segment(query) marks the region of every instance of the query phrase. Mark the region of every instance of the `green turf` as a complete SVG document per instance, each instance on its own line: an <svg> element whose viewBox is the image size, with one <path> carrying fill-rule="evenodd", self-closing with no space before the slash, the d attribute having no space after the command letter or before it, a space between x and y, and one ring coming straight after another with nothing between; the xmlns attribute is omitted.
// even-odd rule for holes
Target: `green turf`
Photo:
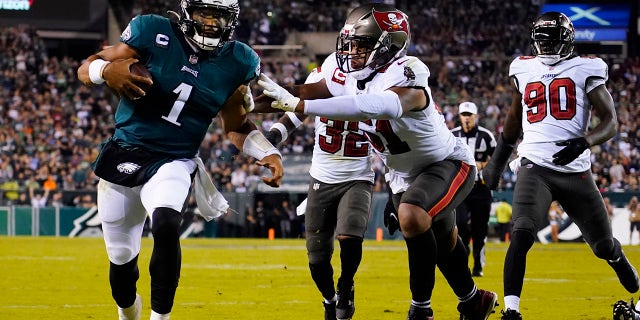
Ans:
<svg viewBox="0 0 640 320"><path fill-rule="evenodd" d="M182 241L183 259L182 275L171 319L323 319L320 297L309 275L304 240L206 239L188 239ZM108 264L102 240L96 238L0 237L0 319L117 319L108 285ZM629 299L633 296L623 289L605 262L595 258L585 244L564 244L544 245L536 244L530 253L521 306L525 319L611 319L611 306L618 299ZM356 320L405 319L410 300L405 246L403 241L365 241L361 267L356 277ZM484 277L476 279L478 286L498 292L502 305L502 267L506 244L489 244L487 250L487 264ZM437 320L457 319L456 299L439 272L432 302ZM151 248L151 239L144 239L140 261L141 277L138 287L144 302L143 320L149 318L149 278L147 269ZM640 247L624 247L630 260L640 267ZM333 264L339 271L338 247ZM499 314L494 314L489 319L500 319Z"/></svg>

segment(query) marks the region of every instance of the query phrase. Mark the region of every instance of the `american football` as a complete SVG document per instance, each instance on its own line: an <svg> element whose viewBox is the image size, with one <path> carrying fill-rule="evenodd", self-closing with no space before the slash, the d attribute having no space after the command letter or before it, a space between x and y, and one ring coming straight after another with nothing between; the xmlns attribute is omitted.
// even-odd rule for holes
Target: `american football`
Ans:
<svg viewBox="0 0 640 320"><path fill-rule="evenodd" d="M130 72L133 74L149 78L152 78L151 74L144 64L137 62L138 63L131 64L129 68ZM151 87L151 86L145 83L137 83L137 84L140 88L146 92L148 92Z"/></svg>

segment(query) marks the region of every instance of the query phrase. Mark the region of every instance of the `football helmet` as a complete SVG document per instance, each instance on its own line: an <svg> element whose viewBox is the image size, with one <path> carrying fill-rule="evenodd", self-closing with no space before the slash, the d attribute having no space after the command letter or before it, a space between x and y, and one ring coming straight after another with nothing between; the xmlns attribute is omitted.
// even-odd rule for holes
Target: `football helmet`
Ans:
<svg viewBox="0 0 640 320"><path fill-rule="evenodd" d="M237 0L180 0L180 16L179 21L180 27L187 37L202 50L213 50L221 47L230 39L237 24L239 12L239 5ZM195 16L193 12L197 12Z"/></svg>
<svg viewBox="0 0 640 320"><path fill-rule="evenodd" d="M545 65L553 65L570 56L573 52L574 47L573 43L575 34L575 30L571 21L565 14L558 12L546 12L540 16L534 21L531 32L532 46L532 51Z"/></svg>
<svg viewBox="0 0 640 320"><path fill-rule="evenodd" d="M339 68L344 72L348 73L358 80L364 80L377 70L385 66L390 62L405 55L410 39L410 28L408 18L406 14L391 6L377 3L372 3L355 8L350 12L342 29L337 39L336 48L336 57Z"/></svg>

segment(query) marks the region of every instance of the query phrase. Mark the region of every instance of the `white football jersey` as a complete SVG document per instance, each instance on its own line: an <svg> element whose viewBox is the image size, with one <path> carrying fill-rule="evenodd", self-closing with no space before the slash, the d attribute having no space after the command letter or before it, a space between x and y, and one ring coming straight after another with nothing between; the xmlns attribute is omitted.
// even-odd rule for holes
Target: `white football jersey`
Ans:
<svg viewBox="0 0 640 320"><path fill-rule="evenodd" d="M348 181L361 180L374 182L374 174L369 157L374 155L370 152L370 145L363 131L359 129L358 122L353 122L338 120L332 120L321 117L315 117L315 141L310 172L312 177L325 183L333 184ZM324 77L315 70L308 76L305 83L314 83L319 81Z"/></svg>
<svg viewBox="0 0 640 320"><path fill-rule="evenodd" d="M447 127L443 116L433 99L428 84L428 78L430 74L428 67L416 57L408 56L402 57L393 62L385 69L379 72L360 89L357 85L357 80L342 72L338 67L334 53L325 60L320 70L324 77L328 88L333 96L337 96L380 92L393 87L401 87L424 88L425 92L429 99L428 106L422 110L406 112L399 119L360 121L360 129L365 130L373 148L380 154L386 165L390 170L389 180L394 193L403 192L422 169L435 162L447 159L461 160L471 165L475 165L473 154L466 144L453 136Z"/></svg>
<svg viewBox="0 0 640 320"><path fill-rule="evenodd" d="M522 120L523 138L517 148L518 156L527 158L536 164L562 172L580 172L590 169L590 149L586 150L575 160L564 166L553 165L553 155L565 147L556 145L557 142L585 136L589 124L591 107L587 97L587 93L600 85L605 83L608 77L607 66L600 58L590 57L574 57L563 61L553 66L547 66L534 57L518 57L510 65L509 76L517 79L517 87L522 96Z"/></svg>

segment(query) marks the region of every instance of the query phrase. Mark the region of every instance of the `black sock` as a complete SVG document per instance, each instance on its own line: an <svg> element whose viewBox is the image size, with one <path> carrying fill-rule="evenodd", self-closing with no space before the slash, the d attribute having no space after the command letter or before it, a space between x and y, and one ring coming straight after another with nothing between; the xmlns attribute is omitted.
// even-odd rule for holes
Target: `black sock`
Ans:
<svg viewBox="0 0 640 320"><path fill-rule="evenodd" d="M324 262L312 264L310 262L309 266L312 278L323 297L327 300L332 300L335 295L335 288L333 278L333 269L329 260Z"/></svg>
<svg viewBox="0 0 640 320"><path fill-rule="evenodd" d="M437 266L453 290L457 297L465 297L472 291L475 285L468 267L468 255L463 242L459 236L453 251L438 258Z"/></svg>
<svg viewBox="0 0 640 320"><path fill-rule="evenodd" d="M407 246L409 262L410 280L410 287L412 294L412 300L420 302L430 300L435 280L435 270L437 251L437 245L433 231L430 229L425 232L417 236L410 238L404 238Z"/></svg>
<svg viewBox="0 0 640 320"><path fill-rule="evenodd" d="M110 261L109 275L109 279L111 287L112 295L117 305L122 308L130 307L134 303L136 296L136 282L139 278L139 271L137 263L138 261L138 255L130 261L122 265L117 265L111 262Z"/></svg>
<svg viewBox="0 0 640 320"><path fill-rule="evenodd" d="M169 313L172 308L180 274L181 260L181 251L179 239L179 229L182 218L179 212L166 208L157 208L153 214L152 230L154 243L149 268L151 279L151 302L152 310L158 313L163 314Z"/></svg>
<svg viewBox="0 0 640 320"><path fill-rule="evenodd" d="M519 296L521 295L526 266L526 257L528 250L534 245L534 239L532 233L517 230L512 233L511 241L505 258L504 269L504 296L512 295Z"/></svg>
<svg viewBox="0 0 640 320"><path fill-rule="evenodd" d="M362 258L362 245L363 239L349 237L351 238L346 238L339 241L341 250L340 254L341 264L341 274L338 283L339 290L349 289L353 283L354 277ZM350 287L348 288L342 288L344 287Z"/></svg>

